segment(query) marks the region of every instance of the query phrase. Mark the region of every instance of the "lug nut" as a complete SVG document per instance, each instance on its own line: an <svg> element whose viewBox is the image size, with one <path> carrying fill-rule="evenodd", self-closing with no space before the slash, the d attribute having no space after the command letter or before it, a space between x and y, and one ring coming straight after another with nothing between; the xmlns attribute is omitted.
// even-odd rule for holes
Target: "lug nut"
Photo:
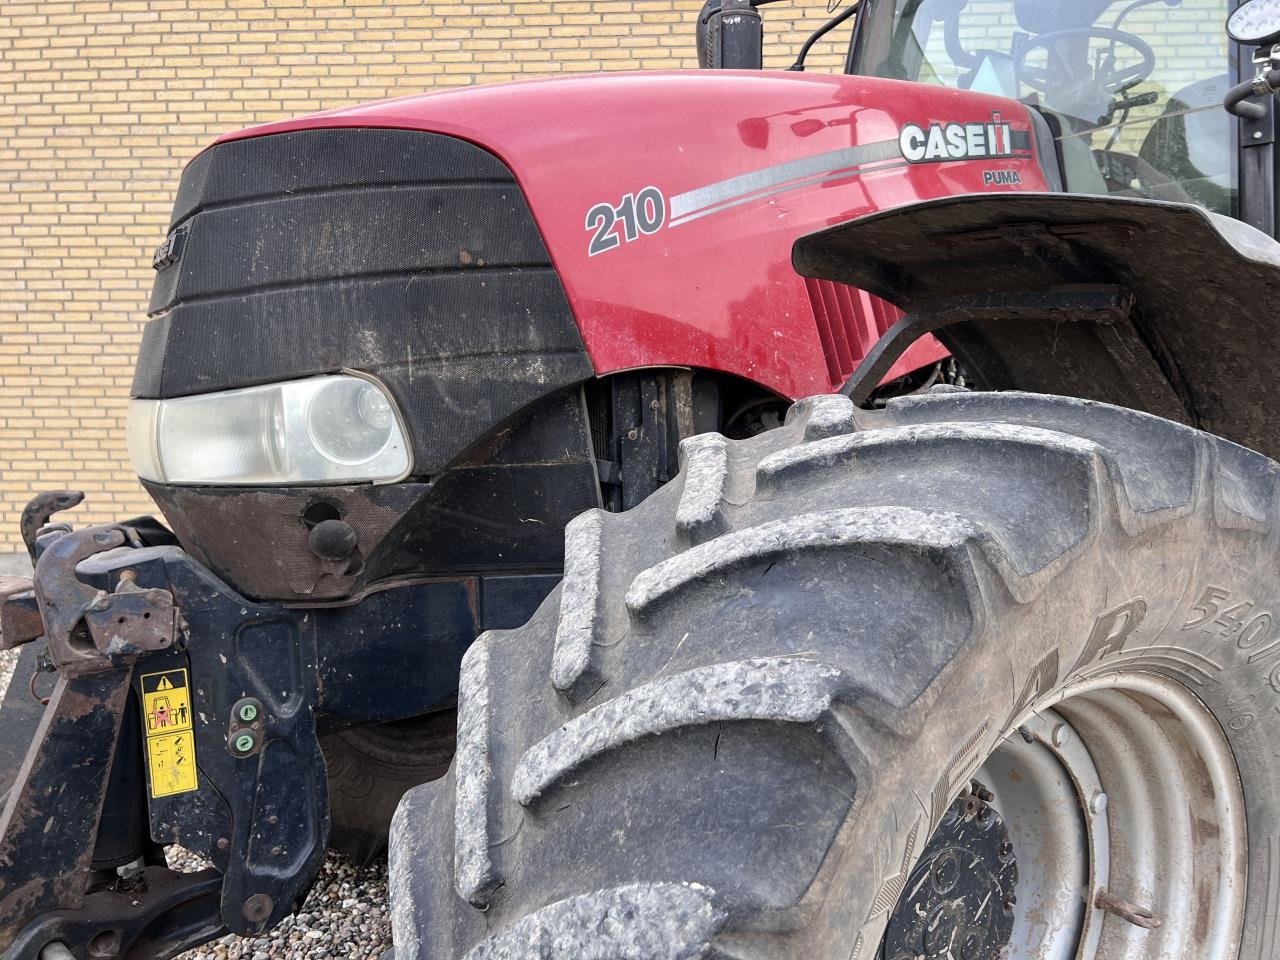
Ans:
<svg viewBox="0 0 1280 960"><path fill-rule="evenodd" d="M1108 800L1107 794L1101 791L1096 791L1091 795L1089 806L1091 812L1095 815L1099 815L1106 809Z"/></svg>

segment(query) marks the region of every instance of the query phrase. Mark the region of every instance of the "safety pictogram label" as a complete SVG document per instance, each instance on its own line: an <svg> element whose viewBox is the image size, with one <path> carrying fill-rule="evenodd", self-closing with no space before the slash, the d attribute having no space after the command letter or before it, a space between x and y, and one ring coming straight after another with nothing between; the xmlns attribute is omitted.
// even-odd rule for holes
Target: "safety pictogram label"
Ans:
<svg viewBox="0 0 1280 960"><path fill-rule="evenodd" d="M147 749L151 797L156 798L196 790L198 786L190 689L187 669L174 669L141 676L142 707Z"/></svg>
<svg viewBox="0 0 1280 960"><path fill-rule="evenodd" d="M196 770L194 734L191 730L180 733L149 737L147 741L148 757L151 781L151 797L156 798L197 790L198 785Z"/></svg>

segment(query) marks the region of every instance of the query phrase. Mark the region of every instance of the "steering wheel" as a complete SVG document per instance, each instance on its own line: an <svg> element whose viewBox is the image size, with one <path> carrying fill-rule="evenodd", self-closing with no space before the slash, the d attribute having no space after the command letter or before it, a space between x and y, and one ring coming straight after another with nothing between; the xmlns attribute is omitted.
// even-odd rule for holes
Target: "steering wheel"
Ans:
<svg viewBox="0 0 1280 960"><path fill-rule="evenodd" d="M1155 54L1151 46L1135 34L1120 30L1097 27L1087 27L1047 32L1026 42L1014 57L1014 68L1018 79L1032 89L1044 94L1067 87L1095 86L1110 94L1117 94L1135 85L1150 76L1155 66ZM1102 60L1074 64L1062 53L1061 42L1081 39L1101 39L1110 42L1111 49ZM1117 65L1118 59L1114 52L1116 46L1125 46L1139 55L1139 62L1123 67ZM1028 53L1042 48L1048 53L1048 64L1044 67L1034 67L1027 64Z"/></svg>

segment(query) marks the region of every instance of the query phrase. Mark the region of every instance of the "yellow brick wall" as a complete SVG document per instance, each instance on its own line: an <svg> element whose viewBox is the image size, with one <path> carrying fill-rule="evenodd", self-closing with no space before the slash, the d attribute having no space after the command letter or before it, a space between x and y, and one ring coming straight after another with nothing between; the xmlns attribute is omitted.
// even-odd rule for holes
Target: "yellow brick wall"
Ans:
<svg viewBox="0 0 1280 960"><path fill-rule="evenodd" d="M552 73L694 66L693 24L701 0L516 0L506 3L358 0L87 0L28 3L0 0L0 294L0 553L19 549L18 513L34 491L66 487L85 489L88 502L74 513L78 523L98 522L153 509L131 472L125 451L124 421L132 368L152 279L151 253L162 237L182 165L219 133L256 122L428 89ZM766 8L771 66L786 67L805 34L828 17L824 0L795 0ZM809 63L816 69L838 70L843 48L834 41L817 46Z"/></svg>

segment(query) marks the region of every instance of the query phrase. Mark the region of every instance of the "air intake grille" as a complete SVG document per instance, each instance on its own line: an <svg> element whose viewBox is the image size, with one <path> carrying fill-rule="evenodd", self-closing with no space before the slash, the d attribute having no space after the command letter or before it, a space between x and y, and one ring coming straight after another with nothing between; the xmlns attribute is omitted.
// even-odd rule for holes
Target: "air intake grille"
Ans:
<svg viewBox="0 0 1280 960"><path fill-rule="evenodd" d="M875 342L903 315L902 311L885 301L849 285L806 277L806 285L832 385L841 384L850 376Z"/></svg>
<svg viewBox="0 0 1280 960"><path fill-rule="evenodd" d="M515 176L497 157L471 143L441 134L399 129L334 128L298 130L219 143L196 158L184 172L170 232L160 259L132 394L164 399L348 370L370 373L387 387L404 413L413 446L415 476L438 475L465 450L524 407L592 377L594 373L558 275Z"/></svg>

